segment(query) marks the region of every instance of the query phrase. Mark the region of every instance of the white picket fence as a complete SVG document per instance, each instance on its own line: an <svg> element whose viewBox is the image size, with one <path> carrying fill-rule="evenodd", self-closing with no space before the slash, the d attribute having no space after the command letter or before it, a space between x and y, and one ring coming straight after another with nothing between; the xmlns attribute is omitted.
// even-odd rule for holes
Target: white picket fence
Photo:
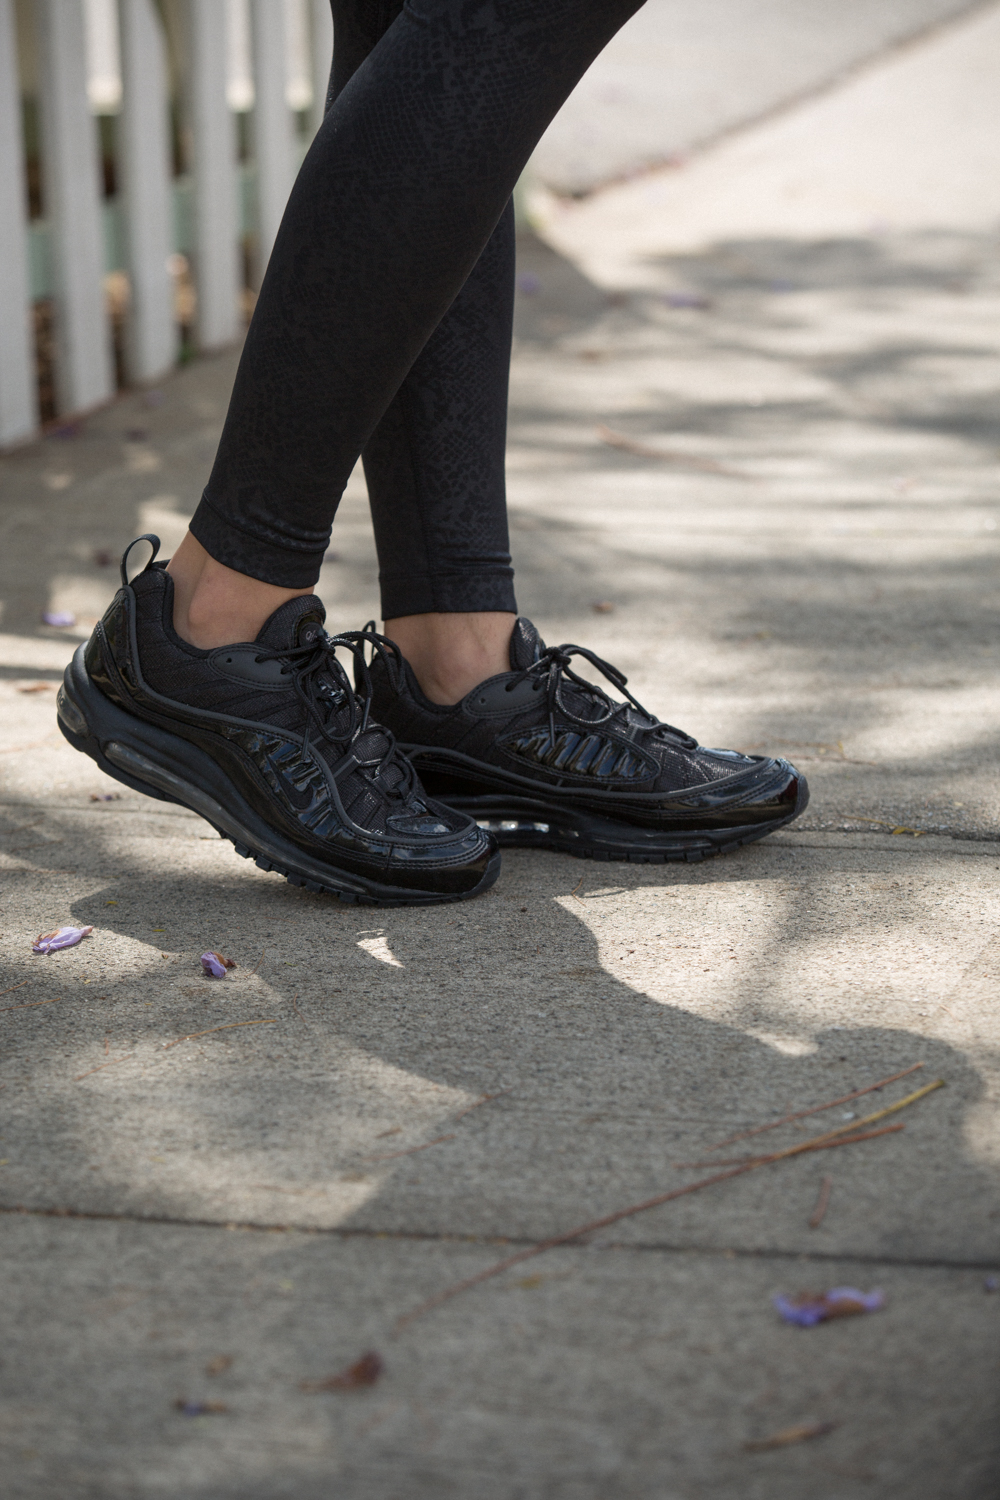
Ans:
<svg viewBox="0 0 1000 1500"><path fill-rule="evenodd" d="M117 327L124 380L131 385L157 380L177 362L180 352L179 281L193 313L192 346L206 351L235 341L245 321L245 281L259 282L299 162L321 118L333 43L327 0L0 0L0 448L32 439L40 424L37 309L44 304L52 332L53 409L61 419L92 409L111 398L117 385L112 332ZM110 159L115 192L104 193Z"/></svg>

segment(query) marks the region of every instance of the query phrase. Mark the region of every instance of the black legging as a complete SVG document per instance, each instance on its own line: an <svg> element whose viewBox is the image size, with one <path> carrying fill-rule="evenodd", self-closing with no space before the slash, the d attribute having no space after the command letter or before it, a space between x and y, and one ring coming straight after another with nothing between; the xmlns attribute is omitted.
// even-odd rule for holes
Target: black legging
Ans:
<svg viewBox="0 0 1000 1500"><path fill-rule="evenodd" d="M335 56L328 111L293 188L252 317L215 463L190 529L212 556L238 571L283 587L304 588L316 582L339 500L357 458L363 452L379 559L383 619L430 611L515 610L505 508L504 453L514 274L513 187L540 135L589 64L644 0L334 0Z"/></svg>

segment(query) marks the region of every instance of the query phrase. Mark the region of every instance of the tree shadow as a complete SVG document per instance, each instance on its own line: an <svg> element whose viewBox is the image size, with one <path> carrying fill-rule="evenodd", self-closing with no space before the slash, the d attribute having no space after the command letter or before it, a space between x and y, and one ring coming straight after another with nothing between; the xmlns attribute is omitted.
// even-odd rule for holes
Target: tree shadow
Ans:
<svg viewBox="0 0 1000 1500"><path fill-rule="evenodd" d="M696 1159L729 1133L842 1095L922 1061L915 1083L941 1075L949 1086L906 1117L907 1131L836 1153L845 1199L827 1250L883 1258L977 1262L994 1254L997 1173L969 1144L967 1117L982 1100L981 1074L961 1049L900 1025L897 999L877 972L852 1011L872 1014L872 1024L828 1024L839 1005L827 986L805 1001L817 951L865 938L865 921L851 908L810 898L823 864L787 882L788 851L778 841L699 867L593 869L555 856L513 851L496 891L468 906L382 912L346 909L233 862L204 873L182 865L177 837L198 838L193 818L159 821L157 869L121 846L118 817L87 833L92 892L72 902L72 919L99 929L89 948L22 967L64 996L60 1005L18 1012L11 1078L22 1109L6 1143L29 1170L10 1179L24 1205L226 1222L232 1219L383 1231L543 1237L689 1179L672 1164ZM759 1251L814 1252L822 1244L804 1223L819 1159L788 1162L621 1225L624 1242L714 1245ZM907 894L867 924L880 943L907 936L915 906ZM233 982L203 981L195 954L216 945L239 959ZM735 970L730 956L748 910L761 925ZM620 979L633 968L623 942L648 939L642 978ZM267 1018L278 1025L220 1031L164 1051L177 1037ZM25 1094L17 1082L17 1052L31 1058L32 1084ZM725 941L696 939L710 922ZM814 1134L840 1117L817 1116ZM770 1139L797 1141L796 1127ZM502 1095L463 1113L482 1095ZM880 1107L873 1095L856 1112Z"/></svg>
<svg viewBox="0 0 1000 1500"><path fill-rule="evenodd" d="M20 881L67 893L69 917L98 929L89 943L51 960L17 958L4 985L30 978L39 1006L6 1013L4 1208L207 1225L295 1226L369 1241L544 1238L710 1172L676 1168L739 1130L836 1098L921 1061L922 1071L855 1102L754 1140L784 1145L879 1108L936 1075L948 1085L898 1117L906 1131L772 1166L615 1225L605 1243L776 1257L795 1281L824 1282L826 1260L888 1266L989 1266L995 1258L998 1174L983 1139L992 1050L966 1029L927 1039L900 1002L928 991L928 972L986 1003L973 969L990 935L939 894L953 852L906 843L813 849L795 832L700 867L595 867L553 855L514 851L494 892L464 907L382 912L351 909L292 888L205 842L206 824L139 799L90 815L51 798ZM574 510L518 501L512 517L523 607L582 641L600 623L633 681L652 637L695 635L717 653L686 668L680 651L648 702L668 716L675 691L721 695L744 743L827 739L845 721L856 736L886 721L872 684L892 678L926 694L994 679L994 550L959 559L925 539L915 556L907 494L838 494L837 515L872 531L896 524L898 539L834 553L797 545L798 527L825 503L775 487L761 549L738 556L705 534L665 555ZM769 430L782 463L849 419L874 441L865 462L889 482L917 428L987 458L990 392L957 406L887 402L878 382L904 380L944 344L892 341L813 360L838 399L770 399L755 407L711 393L639 401L548 383L511 407L514 446L553 459L553 472L622 485L656 474L662 514L680 519L694 493L707 520L764 504L762 486L669 465L599 443L597 421L666 448L683 438L739 468ZM592 381L658 343L802 365L802 352L768 347L808 321L799 293L882 299L921 294L964 305L945 260L845 246L730 246L672 263L671 276L713 306L728 298L727 327L712 334L712 308L666 303L660 295L608 295L547 249L522 250L521 268L542 284L520 294L518 338L526 362L557 357ZM144 440L125 438L125 406L2 465L16 481L1 569L5 630L43 638L38 603L64 575L114 590L112 575L88 549L120 549L153 501L181 517L202 483L231 378L222 364L192 367L169 383L147 422L162 468L136 475ZM343 510L352 532L333 602L360 615L375 575L360 493ZM912 784L942 783L941 747L910 742L886 764L897 808ZM948 753L950 763L978 766L990 751L991 726L981 718ZM196 955L210 946L233 952L241 967L217 986L202 979ZM831 1210L818 1231L807 1226L822 1174L836 1178ZM980 346L953 336L945 357L981 370ZM292 1270L317 1255L315 1237L281 1250ZM407 1311L416 1288L391 1288L380 1317ZM487 1332L498 1339L513 1316L499 1298ZM791 707L766 696L777 679L799 692ZM42 477L71 467L81 476L59 492ZM988 518L992 501L977 489L961 505ZM761 683L759 701L731 708L748 679ZM427 1261L424 1292L439 1291L442 1262ZM944 933L950 942L928 960L919 945ZM592 618L590 603L611 598L617 613Z"/></svg>

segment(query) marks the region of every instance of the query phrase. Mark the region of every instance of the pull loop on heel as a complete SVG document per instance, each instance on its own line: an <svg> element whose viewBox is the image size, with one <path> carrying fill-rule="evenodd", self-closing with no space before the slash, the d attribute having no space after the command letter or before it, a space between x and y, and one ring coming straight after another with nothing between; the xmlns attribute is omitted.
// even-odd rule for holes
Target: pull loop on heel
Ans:
<svg viewBox="0 0 1000 1500"><path fill-rule="evenodd" d="M142 572L149 568L155 560L159 552L160 546L160 538L154 534L144 534L129 543L122 556L120 564L120 573L122 588L127 587L130 582L127 571L127 563L131 552L140 542L148 542L152 548L151 554L142 568L136 572Z"/></svg>

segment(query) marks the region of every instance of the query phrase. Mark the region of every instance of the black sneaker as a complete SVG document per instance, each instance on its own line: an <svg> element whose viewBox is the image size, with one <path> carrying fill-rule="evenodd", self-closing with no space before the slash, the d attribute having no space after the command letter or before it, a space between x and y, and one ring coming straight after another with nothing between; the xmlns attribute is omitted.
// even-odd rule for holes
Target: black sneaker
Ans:
<svg viewBox="0 0 1000 1500"><path fill-rule="evenodd" d="M680 730L656 720L627 692L625 675L584 648L570 644L547 649L530 620L517 619L510 648L511 671L484 681L455 706L441 707L427 700L398 648L369 629L353 638L376 646L371 672L374 713L396 734L432 796L472 816L503 845L547 847L586 857L643 861L698 860L758 839L798 817L809 801L806 781L788 761L702 747ZM573 657L583 657L629 700L619 703L571 669Z"/></svg>
<svg viewBox="0 0 1000 1500"><path fill-rule="evenodd" d="M87 644L75 653L58 696L58 722L65 737L119 781L150 796L181 804L200 814L259 867L285 875L292 884L337 895L342 901L394 905L458 900L488 890L500 871L496 841L468 815L431 802L391 734L369 720L371 692L356 694L334 651L358 651L352 643L325 635L323 606L313 595L293 598L271 615L254 642L205 651L186 644L172 628L173 585L163 563L154 562L160 541L149 535L154 551L145 569L129 584L123 556L121 589Z"/></svg>

